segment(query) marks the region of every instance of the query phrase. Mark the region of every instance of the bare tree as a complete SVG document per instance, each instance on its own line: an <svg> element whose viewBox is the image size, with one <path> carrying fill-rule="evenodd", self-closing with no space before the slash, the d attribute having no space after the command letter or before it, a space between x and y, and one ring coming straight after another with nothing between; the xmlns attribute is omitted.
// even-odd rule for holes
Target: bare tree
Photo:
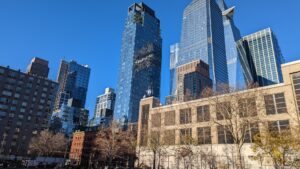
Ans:
<svg viewBox="0 0 300 169"><path fill-rule="evenodd" d="M94 147L93 151L99 153L102 159L104 157L104 161L108 163L108 166L112 166L112 162L117 159L120 159L124 161L128 160L127 157L131 157L135 158L136 136L132 131L123 131L119 126L119 124L113 121L108 128L103 128L98 132L94 141Z"/></svg>
<svg viewBox="0 0 300 169"><path fill-rule="evenodd" d="M225 144L229 143L233 143L235 146L234 151L236 156L236 160L235 165L237 169L243 169L242 148L245 142L252 142L252 135L259 133L258 124L262 121L258 116L257 112L264 108L257 99L261 98L262 91L252 86L247 87L252 90L245 91L241 91L236 89L231 88L226 85L222 85L218 88L220 92L215 92L210 89L206 89L203 96L207 97L209 104L215 106L216 117L212 119L218 128L218 132L223 132L224 136L227 136L222 140Z"/></svg>
<svg viewBox="0 0 300 169"><path fill-rule="evenodd" d="M120 142L122 138L120 136L119 131L120 129L117 123L116 122L112 122L108 128L103 128L97 133L96 138L94 142L94 151L100 152L102 158L108 160L108 165L111 166L112 164L112 160L113 160L117 157L118 157L119 150L121 149Z"/></svg>
<svg viewBox="0 0 300 169"><path fill-rule="evenodd" d="M66 136L65 138L64 134L59 133L55 134L47 130L43 130L45 131L42 131L36 136L32 138L29 146L29 150L31 154L36 154L39 156L51 156L57 154L62 154L66 147L67 141Z"/></svg>

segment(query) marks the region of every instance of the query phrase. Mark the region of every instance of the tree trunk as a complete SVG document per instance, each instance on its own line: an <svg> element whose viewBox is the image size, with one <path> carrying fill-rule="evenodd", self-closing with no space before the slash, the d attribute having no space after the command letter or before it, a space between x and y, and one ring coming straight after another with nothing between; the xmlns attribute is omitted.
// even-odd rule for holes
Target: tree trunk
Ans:
<svg viewBox="0 0 300 169"><path fill-rule="evenodd" d="M156 169L156 152L154 150L153 155L153 169Z"/></svg>
<svg viewBox="0 0 300 169"><path fill-rule="evenodd" d="M108 168L111 168L112 161L112 157L110 155L109 158Z"/></svg>
<svg viewBox="0 0 300 169"><path fill-rule="evenodd" d="M236 144L236 169L243 169L243 165L242 158L241 150L238 144Z"/></svg>
<svg viewBox="0 0 300 169"><path fill-rule="evenodd" d="M158 167L156 168L160 169L160 153L158 156Z"/></svg>

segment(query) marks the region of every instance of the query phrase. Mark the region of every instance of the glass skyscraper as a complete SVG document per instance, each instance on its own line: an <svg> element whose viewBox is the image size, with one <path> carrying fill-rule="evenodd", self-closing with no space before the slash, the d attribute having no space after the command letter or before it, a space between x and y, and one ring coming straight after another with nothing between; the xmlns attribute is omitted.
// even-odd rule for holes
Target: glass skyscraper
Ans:
<svg viewBox="0 0 300 169"><path fill-rule="evenodd" d="M253 34L243 37L238 43L239 50L243 57L248 59L253 77L254 81L258 83L260 87L261 86L266 86L282 82L282 74L280 65L284 63L284 59L281 52L277 39L270 28L265 29Z"/></svg>
<svg viewBox="0 0 300 169"><path fill-rule="evenodd" d="M68 104L68 99L72 98L76 100L77 100L79 109L80 108L84 108L85 106L86 97L87 93L90 74L90 68L86 65L81 65L77 63L74 61L68 62L64 60L62 60L60 66L59 72L57 80L59 84L59 89L56 97L55 108L56 110L61 108L60 107L64 104Z"/></svg>
<svg viewBox="0 0 300 169"><path fill-rule="evenodd" d="M242 58L237 48L236 42L241 39L241 37L239 29L235 26L233 18L234 14L235 7L228 8L224 1L225 0L216 0L217 3L222 11L223 17L224 32L225 42L226 54L228 73L229 86L235 88L242 88L246 87L247 84L249 84L253 83L253 78L252 80L251 72L249 68L249 64L246 58Z"/></svg>
<svg viewBox="0 0 300 169"><path fill-rule="evenodd" d="M179 56L177 66L178 66L192 62L192 61L201 60L209 65L209 69L210 77L213 82L213 87L216 91L219 84L228 84L228 72L227 68L225 44L224 34L224 30L222 12L219 7L215 0L193 0L186 8L184 12L183 19L181 39Z"/></svg>
<svg viewBox="0 0 300 169"><path fill-rule="evenodd" d="M177 84L176 76L177 78L176 73L176 66L178 61L179 53L179 43L177 43L175 44L170 46L170 95L175 95L176 93L176 82Z"/></svg>
<svg viewBox="0 0 300 169"><path fill-rule="evenodd" d="M162 39L160 33L160 20L155 16L155 12L143 3L137 4L136 3L129 7L125 27L123 34L122 41L121 58L119 70L119 75L114 116L114 119L124 123L129 122L138 122L139 103L142 98L146 96L151 96L160 97L160 91L161 63L162 55Z"/></svg>

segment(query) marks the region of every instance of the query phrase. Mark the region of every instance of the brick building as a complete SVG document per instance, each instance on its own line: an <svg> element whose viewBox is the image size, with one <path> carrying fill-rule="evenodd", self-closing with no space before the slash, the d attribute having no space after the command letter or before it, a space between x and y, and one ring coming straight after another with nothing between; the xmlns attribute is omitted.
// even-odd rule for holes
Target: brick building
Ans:
<svg viewBox="0 0 300 169"><path fill-rule="evenodd" d="M217 158L215 163L220 165L227 164L230 168L230 162L234 161L236 154L232 151L235 147L232 137L224 128L220 127L220 123L225 123L225 120L219 118L218 105L210 103L210 100L217 96L220 100L228 98L234 98L242 94L252 94L254 101L254 106L256 110L254 115L259 121L247 131L247 136L245 139L245 143L242 149L242 154L245 167L251 169L255 169L264 166L273 166L267 158L263 159L261 163L252 159L253 153L251 149L253 135L271 130L277 132L288 129L292 133L297 134L295 128L299 128L300 122L299 118L300 104L300 60L282 65L283 79L283 83L228 94L211 97L164 106L161 105L158 99L153 97L142 99L140 103L140 116L138 124L138 143L140 152L139 155L140 162L152 167L152 161L153 153L149 150L150 138L158 133L159 137L157 139L167 145L165 149L164 155L160 157L160 164L165 168L184 168L185 162L180 159L175 149L187 145L183 140L184 136L189 136L196 141L196 145L193 145L192 150L197 156L193 157L191 164L196 167L204 164L201 160L204 154L213 155ZM239 106L242 103L227 99L229 104L238 103ZM241 112L238 108L236 111Z"/></svg>
<svg viewBox="0 0 300 169"><path fill-rule="evenodd" d="M48 120L51 114L55 96L58 84L56 82L52 81L47 78L47 71L40 74L35 69L34 74L24 73L19 70L14 70L8 67L4 67L0 66L0 142L0 154L5 156L10 155L23 156L27 155L29 143L32 137L48 127Z"/></svg>

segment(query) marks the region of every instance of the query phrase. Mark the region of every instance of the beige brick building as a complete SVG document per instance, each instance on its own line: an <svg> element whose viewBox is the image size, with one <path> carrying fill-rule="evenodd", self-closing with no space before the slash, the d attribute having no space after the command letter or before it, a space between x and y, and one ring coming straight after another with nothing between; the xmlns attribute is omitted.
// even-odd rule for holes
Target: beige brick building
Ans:
<svg viewBox="0 0 300 169"><path fill-rule="evenodd" d="M228 101L228 98L233 98L230 104L241 104L234 99L242 95L252 97L254 101L256 124L250 128L245 139L245 143L242 149L243 163L246 168L256 169L263 166L265 168L273 168L271 162L267 157L259 162L252 159L253 153L251 149L251 143L255 134L261 133L272 129L278 131L285 129L290 129L293 134L299 125L300 97L300 60L282 65L282 69L284 82L280 84L264 87L252 89L234 93L211 97L185 102L170 105L162 106L157 98L146 98L141 100L140 105L140 113L138 125L138 149L139 163L152 167L153 159L153 152L149 149L150 145L150 138L155 135L159 136L158 141L163 144L160 146L161 152L156 158L156 163L166 168L186 168L187 165L190 168L204 168L209 166L207 158L215 157L214 162L216 166L232 168L236 155L234 149L233 139L227 131L218 124L224 124L226 120L219 119L218 111L216 104L212 104L211 100L217 97L221 100ZM178 154L178 149L187 145L188 143L183 140L188 135L194 140L196 144L189 144L192 149L193 156L189 159L180 158Z"/></svg>

